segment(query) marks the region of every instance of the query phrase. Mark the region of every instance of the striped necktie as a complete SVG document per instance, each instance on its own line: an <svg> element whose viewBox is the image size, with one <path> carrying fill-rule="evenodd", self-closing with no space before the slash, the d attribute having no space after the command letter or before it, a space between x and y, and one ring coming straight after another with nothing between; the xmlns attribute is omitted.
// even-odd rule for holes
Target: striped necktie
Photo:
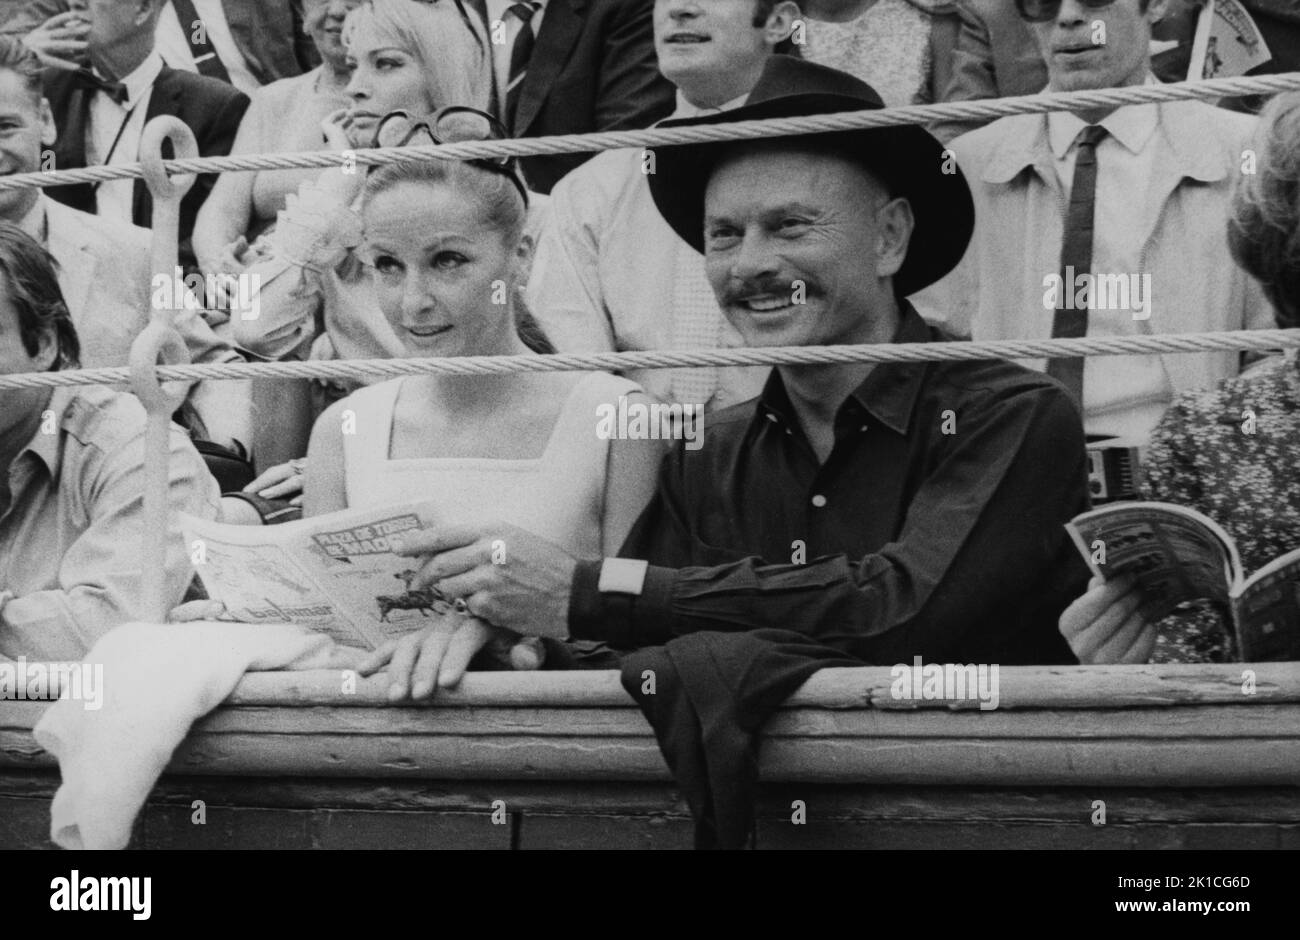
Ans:
<svg viewBox="0 0 1300 940"><path fill-rule="evenodd" d="M521 25L512 47L509 66L505 115L507 127L512 126L521 90L535 42L535 38L531 24L531 20L541 6L539 0L528 0L511 5L508 11L520 21Z"/></svg>
<svg viewBox="0 0 1300 940"><path fill-rule="evenodd" d="M1096 180L1097 172L1096 146L1108 134L1107 129L1098 125L1088 125L1079 134L1069 202L1065 223L1061 260L1062 295L1054 315L1052 337L1075 338L1086 336L1088 316L1086 310L1066 309L1065 296L1074 292L1073 275L1090 273L1092 269ZM1084 357L1049 359L1046 373L1061 382L1082 411Z"/></svg>

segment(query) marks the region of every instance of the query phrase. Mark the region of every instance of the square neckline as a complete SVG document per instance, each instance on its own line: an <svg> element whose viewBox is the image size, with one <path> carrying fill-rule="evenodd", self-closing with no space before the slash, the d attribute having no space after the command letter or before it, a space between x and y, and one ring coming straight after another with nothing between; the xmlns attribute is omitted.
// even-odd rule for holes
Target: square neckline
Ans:
<svg viewBox="0 0 1300 940"><path fill-rule="evenodd" d="M565 398L542 453L536 457L524 458L460 457L412 457L392 458L392 437L397 403L400 397L401 388L407 380L407 376L398 380L390 406L387 410L387 427L384 437L386 443L384 462L391 464L434 461L463 464L505 464L525 467L538 465L546 460L556 445L561 427L570 407L580 388L586 383L599 376L600 372L590 372L576 383Z"/></svg>

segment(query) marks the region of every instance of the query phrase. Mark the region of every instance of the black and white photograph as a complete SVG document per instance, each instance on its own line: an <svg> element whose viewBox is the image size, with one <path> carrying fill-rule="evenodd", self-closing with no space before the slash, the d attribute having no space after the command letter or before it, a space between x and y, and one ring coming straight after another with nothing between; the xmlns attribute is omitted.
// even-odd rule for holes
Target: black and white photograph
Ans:
<svg viewBox="0 0 1300 940"><path fill-rule="evenodd" d="M855 888L924 910L937 882L915 864L952 860L976 903L1008 915L1036 899L1068 917L1192 914L1228 930L1280 905L1281 851L1300 849L1300 0L0 0L0 848L25 879L5 906L18 917L103 912L102 921L201 925L189 895L268 905L356 872L356 894L419 898L421 868L534 883L611 895L664 878L656 850L846 850L876 873ZM475 862L486 850L570 850L554 864ZM673 880L729 877L688 863ZM502 886L482 899L531 911Z"/></svg>

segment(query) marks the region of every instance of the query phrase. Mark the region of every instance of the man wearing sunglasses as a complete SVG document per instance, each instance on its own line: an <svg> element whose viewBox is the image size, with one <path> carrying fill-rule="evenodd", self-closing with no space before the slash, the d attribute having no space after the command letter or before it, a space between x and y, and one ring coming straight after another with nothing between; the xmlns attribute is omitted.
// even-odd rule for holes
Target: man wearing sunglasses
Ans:
<svg viewBox="0 0 1300 940"><path fill-rule="evenodd" d="M920 312L978 340L1087 336L1113 336L1258 328L1271 325L1270 310L1257 283L1232 263L1225 235L1228 201L1235 178L1250 166L1246 152L1254 119L1194 100L1009 117L957 138L949 147L971 185L976 205L977 231L960 266L942 281L913 298ZM1149 48L1152 28L1170 0L1017 0L1017 7L1048 65L1048 91L1062 92L1153 84ZM1208 386L1239 371L1237 353L1219 352L1187 355L1094 357L1038 361L1081 403L1087 432L1095 438L1123 437L1143 444L1175 393Z"/></svg>

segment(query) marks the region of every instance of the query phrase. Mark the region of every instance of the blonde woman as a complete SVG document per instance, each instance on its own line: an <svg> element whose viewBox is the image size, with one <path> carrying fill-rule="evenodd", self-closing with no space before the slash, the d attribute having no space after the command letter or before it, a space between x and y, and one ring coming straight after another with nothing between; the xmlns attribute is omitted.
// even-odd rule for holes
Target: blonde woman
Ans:
<svg viewBox="0 0 1300 940"><path fill-rule="evenodd" d="M371 145L380 117L398 110L423 117L451 104L485 109L489 103L491 82L487 40L474 16L456 0L425 3L414 0L373 0L348 13L342 35L350 77L345 90L349 105L328 115L320 127L330 149L340 152L340 167L325 170L288 197L273 234L257 247L258 256L246 273L259 287L258 318L232 320L234 338L241 346L264 358L385 358L403 355L403 346L376 306L364 272L346 262L357 237L350 210L365 178L365 168L348 162L347 152ZM298 488L285 461L304 455L313 409L300 400L290 408L288 395L278 395L256 424L266 430L253 448L261 468L273 464L271 477L254 482L263 496L280 497Z"/></svg>

